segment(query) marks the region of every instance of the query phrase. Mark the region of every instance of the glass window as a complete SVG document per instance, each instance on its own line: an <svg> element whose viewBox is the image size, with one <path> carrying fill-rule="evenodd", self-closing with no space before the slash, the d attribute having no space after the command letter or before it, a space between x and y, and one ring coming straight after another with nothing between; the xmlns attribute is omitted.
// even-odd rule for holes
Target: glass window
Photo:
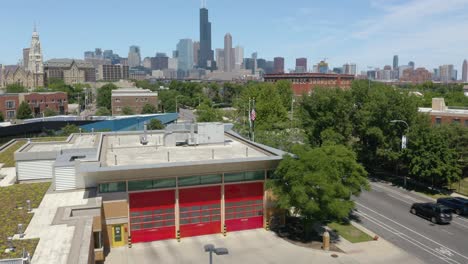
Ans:
<svg viewBox="0 0 468 264"><path fill-rule="evenodd" d="M99 184L99 192L102 193L121 192L125 192L126 190L126 183L124 182L116 182L112 183L107 183Z"/></svg>
<svg viewBox="0 0 468 264"><path fill-rule="evenodd" d="M440 117L436 117L435 122L438 126L439 125L441 124L441 118Z"/></svg>
<svg viewBox="0 0 468 264"><path fill-rule="evenodd" d="M175 188L176 186L176 179L174 178L171 178L167 179L163 179L153 180L153 188L157 189L160 188Z"/></svg>
<svg viewBox="0 0 468 264"><path fill-rule="evenodd" d="M202 222L210 222L209 217L202 217Z"/></svg>
<svg viewBox="0 0 468 264"><path fill-rule="evenodd" d="M140 212L131 212L131 216L139 216L140 214Z"/></svg>
<svg viewBox="0 0 468 264"><path fill-rule="evenodd" d="M244 173L226 173L224 176L224 182L235 182L244 181Z"/></svg>
<svg viewBox="0 0 468 264"><path fill-rule="evenodd" d="M468 127L468 119L464 121L464 125L467 127Z"/></svg>
<svg viewBox="0 0 468 264"><path fill-rule="evenodd" d="M260 180L264 180L264 171L256 171L254 172L245 172L245 181L251 181Z"/></svg>
<svg viewBox="0 0 468 264"><path fill-rule="evenodd" d="M215 184L222 183L222 175L208 175L204 176L201 176L201 184Z"/></svg>
<svg viewBox="0 0 468 264"><path fill-rule="evenodd" d="M200 185L200 176L192 176L190 177L182 177L178 179L179 186L187 186Z"/></svg>
<svg viewBox="0 0 468 264"><path fill-rule="evenodd" d="M152 189L152 180L146 180L144 181L129 181L128 183L128 187L129 191L144 190L148 189Z"/></svg>
<svg viewBox="0 0 468 264"><path fill-rule="evenodd" d="M145 223L147 224L143 224L143 228L146 228L144 229L149 228L153 228L153 223Z"/></svg>
<svg viewBox="0 0 468 264"><path fill-rule="evenodd" d="M220 221L220 216L212 216L212 221Z"/></svg>
<svg viewBox="0 0 468 264"><path fill-rule="evenodd" d="M131 226L132 230L140 230L140 226L141 228L140 224L135 224L137 225L133 225Z"/></svg>

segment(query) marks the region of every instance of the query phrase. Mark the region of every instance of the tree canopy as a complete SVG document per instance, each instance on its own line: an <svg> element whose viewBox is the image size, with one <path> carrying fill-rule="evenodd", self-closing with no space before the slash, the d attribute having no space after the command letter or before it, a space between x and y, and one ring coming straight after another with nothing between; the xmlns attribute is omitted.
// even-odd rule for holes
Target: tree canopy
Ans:
<svg viewBox="0 0 468 264"><path fill-rule="evenodd" d="M32 111L29 105L29 104L24 101L19 105L16 117L18 119L26 119L33 118Z"/></svg>
<svg viewBox="0 0 468 264"><path fill-rule="evenodd" d="M205 102L200 105L197 109L196 113L197 117L197 122L222 122L223 120L222 112L218 109L213 108L209 103Z"/></svg>
<svg viewBox="0 0 468 264"><path fill-rule="evenodd" d="M98 107L104 107L110 110L111 108L111 100L112 90L118 89L116 88L118 87L111 83L109 83L105 85L98 89L97 94L97 103Z"/></svg>
<svg viewBox="0 0 468 264"><path fill-rule="evenodd" d="M22 93L27 92L27 88L22 85L17 83L13 83L6 86L6 92L9 93Z"/></svg>
<svg viewBox="0 0 468 264"><path fill-rule="evenodd" d="M159 119L153 118L153 120L152 118L148 124L147 123L147 128L150 130L159 130L164 129L165 126L163 125Z"/></svg>
<svg viewBox="0 0 468 264"><path fill-rule="evenodd" d="M156 106L152 104L145 104L142 109L141 114L151 114L156 113L158 112Z"/></svg>
<svg viewBox="0 0 468 264"><path fill-rule="evenodd" d="M108 109L104 107L99 107L96 112L95 114L98 116L108 116L112 115L111 111Z"/></svg>

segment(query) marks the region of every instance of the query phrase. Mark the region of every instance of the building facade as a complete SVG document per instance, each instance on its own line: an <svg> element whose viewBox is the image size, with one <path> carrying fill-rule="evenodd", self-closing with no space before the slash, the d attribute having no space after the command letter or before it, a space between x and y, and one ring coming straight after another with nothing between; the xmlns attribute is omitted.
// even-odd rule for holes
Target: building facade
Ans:
<svg viewBox="0 0 468 264"><path fill-rule="evenodd" d="M136 46L130 46L128 56L128 63L129 67L136 67L141 66L141 58L140 47Z"/></svg>
<svg viewBox="0 0 468 264"><path fill-rule="evenodd" d="M68 111L68 98L67 93L63 92L43 92L37 93L31 92L33 93L5 94L0 95L0 110L5 120L12 120L16 119L17 114L19 106L22 102L26 102L30 106L32 113L33 117L42 117L46 109L49 109L53 111L58 114L66 114Z"/></svg>
<svg viewBox="0 0 468 264"><path fill-rule="evenodd" d="M298 58L296 59L295 72L298 73L306 73L307 71L307 58Z"/></svg>
<svg viewBox="0 0 468 264"><path fill-rule="evenodd" d="M466 83L468 82L468 62L466 59L463 61L462 70L462 81Z"/></svg>
<svg viewBox="0 0 468 264"><path fill-rule="evenodd" d="M181 39L177 45L178 61L178 70L181 71L187 72L193 69L193 63L194 59L193 58L193 41L190 39Z"/></svg>
<svg viewBox="0 0 468 264"><path fill-rule="evenodd" d="M96 82L96 70L92 64L83 60L67 59L51 59L53 60L46 61L44 65L45 73L45 78L47 82L51 79L59 79L70 85L78 83L92 82Z"/></svg>
<svg viewBox="0 0 468 264"><path fill-rule="evenodd" d="M444 98L432 98L432 108L419 108L419 112L429 114L433 125L449 124L453 123L468 127L468 110L466 109L451 108L446 106Z"/></svg>
<svg viewBox="0 0 468 264"><path fill-rule="evenodd" d="M282 57L275 57L273 61L274 61L274 73L276 74L280 74L285 72L284 69L284 58Z"/></svg>
<svg viewBox="0 0 468 264"><path fill-rule="evenodd" d="M164 70L169 68L169 58L166 54L162 53L158 53L157 55L156 53L156 57L151 58L151 70Z"/></svg>
<svg viewBox="0 0 468 264"><path fill-rule="evenodd" d="M200 45L198 63L198 67L209 70L209 69L213 69L213 65L214 53L212 49L211 25L209 21L208 10L205 6L200 9Z"/></svg>
<svg viewBox="0 0 468 264"><path fill-rule="evenodd" d="M117 65L106 64L104 65L99 65L98 70L98 80L108 81L112 81L125 80L129 79L129 66Z"/></svg>
<svg viewBox="0 0 468 264"><path fill-rule="evenodd" d="M125 107L130 108L133 113L138 114L142 112L144 106L147 104L153 105L158 109L158 93L147 89L133 88L126 88L122 89L112 90L111 100L112 115L123 115L123 111Z"/></svg>
<svg viewBox="0 0 468 264"><path fill-rule="evenodd" d="M224 38L224 71L227 72L232 72L234 67L234 51L232 47L232 37L230 33L227 33Z"/></svg>
<svg viewBox="0 0 468 264"><path fill-rule="evenodd" d="M280 80L286 80L291 82L292 84L293 93L297 96L300 96L304 94L308 94L313 91L313 89L317 87L332 88L336 88L347 89L351 88L352 81L356 78L354 75L327 74L313 73L297 74L295 73L291 73L287 74L268 74L264 75L264 82L276 82Z"/></svg>

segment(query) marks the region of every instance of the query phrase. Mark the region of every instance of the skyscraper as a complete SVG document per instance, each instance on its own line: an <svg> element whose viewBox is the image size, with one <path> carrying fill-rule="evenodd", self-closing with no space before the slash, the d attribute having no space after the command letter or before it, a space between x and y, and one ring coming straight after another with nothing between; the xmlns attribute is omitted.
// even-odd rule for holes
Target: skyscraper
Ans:
<svg viewBox="0 0 468 264"><path fill-rule="evenodd" d="M128 55L128 66L131 67L136 67L141 66L141 59L140 48L137 46L130 46L129 52Z"/></svg>
<svg viewBox="0 0 468 264"><path fill-rule="evenodd" d="M230 33L227 33L224 38L224 71L227 72L231 72L233 68L233 60L234 56L232 48L232 37Z"/></svg>
<svg viewBox="0 0 468 264"><path fill-rule="evenodd" d="M235 69L238 70L242 69L243 65L244 54L244 50L243 47L239 46L236 46L235 49L234 53L235 61Z"/></svg>
<svg viewBox="0 0 468 264"><path fill-rule="evenodd" d="M307 72L307 59L305 58L298 58L296 59L296 63L295 72L298 73L303 73Z"/></svg>
<svg viewBox="0 0 468 264"><path fill-rule="evenodd" d="M186 72L192 70L194 61L193 56L193 41L190 39L182 39L178 42L177 46L178 60L178 70Z"/></svg>
<svg viewBox="0 0 468 264"><path fill-rule="evenodd" d="M462 70L462 81L466 83L467 81L468 83L468 61L466 59L463 61Z"/></svg>
<svg viewBox="0 0 468 264"><path fill-rule="evenodd" d="M453 80L456 80L456 74L454 71L454 66L452 65L443 65L439 67L439 73L440 81L443 82L449 82Z"/></svg>
<svg viewBox="0 0 468 264"><path fill-rule="evenodd" d="M251 57L253 66L252 69L252 73L254 76L257 72L257 60L258 54L257 52L253 52Z"/></svg>
<svg viewBox="0 0 468 264"><path fill-rule="evenodd" d="M412 61L411 61L407 64L414 70L415 68L415 63Z"/></svg>
<svg viewBox="0 0 468 264"><path fill-rule="evenodd" d="M217 64L218 69L217 70L221 71L225 71L225 56L224 49L220 49L218 47L215 51L215 57Z"/></svg>
<svg viewBox="0 0 468 264"><path fill-rule="evenodd" d="M280 73L284 73L284 58L282 57L275 57L274 60L274 73L278 74Z"/></svg>
<svg viewBox="0 0 468 264"><path fill-rule="evenodd" d="M343 74L356 75L357 71L357 68L355 63L347 63L345 64L344 64L342 69L344 70L342 72Z"/></svg>
<svg viewBox="0 0 468 264"><path fill-rule="evenodd" d="M194 66L198 66L199 53L200 49L200 43L199 41L195 41L193 42L194 52L193 51L194 59Z"/></svg>
<svg viewBox="0 0 468 264"><path fill-rule="evenodd" d="M396 70L398 68L399 64L399 60L398 55L394 55L393 60L393 70Z"/></svg>
<svg viewBox="0 0 468 264"><path fill-rule="evenodd" d="M213 69L213 51L211 47L211 24L208 17L208 10L204 5L200 10L200 49L199 53L198 66L205 69Z"/></svg>

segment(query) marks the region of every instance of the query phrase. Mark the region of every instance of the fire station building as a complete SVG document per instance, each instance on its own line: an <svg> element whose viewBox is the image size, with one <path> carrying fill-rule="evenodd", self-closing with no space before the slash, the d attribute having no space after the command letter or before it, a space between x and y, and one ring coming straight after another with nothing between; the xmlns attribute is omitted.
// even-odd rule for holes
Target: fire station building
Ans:
<svg viewBox="0 0 468 264"><path fill-rule="evenodd" d="M102 210L101 215L103 244L109 247L116 247L125 245L129 242L135 243L195 236L252 229L265 227L269 212L265 182L271 172L275 169L285 153L279 150L249 141L230 130L232 125L219 123L200 123L196 124L171 124L165 130L132 132L75 134L70 137L67 142L29 143L16 153L18 179L30 179L34 168L42 168L51 180L56 191L69 191L86 188L95 188L97 197L102 198Z"/></svg>

